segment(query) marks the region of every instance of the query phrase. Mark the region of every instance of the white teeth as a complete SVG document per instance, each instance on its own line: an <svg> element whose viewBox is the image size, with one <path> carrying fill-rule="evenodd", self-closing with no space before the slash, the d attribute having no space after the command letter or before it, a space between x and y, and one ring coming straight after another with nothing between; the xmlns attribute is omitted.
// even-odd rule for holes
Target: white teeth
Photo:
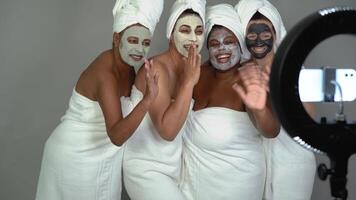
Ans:
<svg viewBox="0 0 356 200"><path fill-rule="evenodd" d="M129 55L135 60L140 60L144 57L143 56L137 55Z"/></svg>
<svg viewBox="0 0 356 200"><path fill-rule="evenodd" d="M264 52L267 48L268 47L254 47L253 50L254 51L258 53L260 53Z"/></svg>
<svg viewBox="0 0 356 200"><path fill-rule="evenodd" d="M224 55L220 55L216 58L220 59L229 58L231 56L227 54L222 54Z"/></svg>

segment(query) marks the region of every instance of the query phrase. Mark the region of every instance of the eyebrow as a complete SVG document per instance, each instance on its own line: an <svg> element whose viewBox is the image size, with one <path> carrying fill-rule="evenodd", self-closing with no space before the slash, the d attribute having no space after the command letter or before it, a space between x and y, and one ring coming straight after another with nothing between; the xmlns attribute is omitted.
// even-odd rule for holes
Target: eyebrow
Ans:
<svg viewBox="0 0 356 200"><path fill-rule="evenodd" d="M191 25L183 24L179 27L181 27L185 26L186 27L191 28ZM202 28L204 26L201 25L199 25L195 28Z"/></svg>
<svg viewBox="0 0 356 200"><path fill-rule="evenodd" d="M191 28L191 26L189 25L184 24L179 27L184 27Z"/></svg>

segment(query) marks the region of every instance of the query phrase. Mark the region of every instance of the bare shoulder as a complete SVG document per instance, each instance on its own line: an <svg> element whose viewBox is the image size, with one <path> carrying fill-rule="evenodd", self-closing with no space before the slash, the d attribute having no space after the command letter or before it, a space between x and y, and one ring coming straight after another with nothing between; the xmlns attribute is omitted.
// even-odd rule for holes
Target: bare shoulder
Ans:
<svg viewBox="0 0 356 200"><path fill-rule="evenodd" d="M97 91L101 84L106 83L114 83L116 79L115 78L112 71L112 65L113 59L110 50L103 52L97 56L81 74L78 81L76 86L76 90L80 93L94 100L95 100L97 95Z"/></svg>

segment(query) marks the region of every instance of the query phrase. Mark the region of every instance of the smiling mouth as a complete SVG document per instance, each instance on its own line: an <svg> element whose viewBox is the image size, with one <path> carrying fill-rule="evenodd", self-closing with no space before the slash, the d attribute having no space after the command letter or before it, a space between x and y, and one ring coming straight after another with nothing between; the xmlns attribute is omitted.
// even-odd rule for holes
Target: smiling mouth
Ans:
<svg viewBox="0 0 356 200"><path fill-rule="evenodd" d="M143 57L142 55L130 54L129 56L135 61L140 61L144 58Z"/></svg>
<svg viewBox="0 0 356 200"><path fill-rule="evenodd" d="M215 57L218 63L226 63L230 60L231 54L219 54L216 56Z"/></svg>
<svg viewBox="0 0 356 200"><path fill-rule="evenodd" d="M256 53L264 53L267 49L267 47L266 46L263 46L259 47L252 47L252 51Z"/></svg>

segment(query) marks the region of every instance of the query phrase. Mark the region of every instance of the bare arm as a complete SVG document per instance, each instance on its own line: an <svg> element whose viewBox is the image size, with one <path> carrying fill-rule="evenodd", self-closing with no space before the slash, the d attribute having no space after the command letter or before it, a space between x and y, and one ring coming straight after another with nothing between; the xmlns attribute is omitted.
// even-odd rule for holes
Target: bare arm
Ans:
<svg viewBox="0 0 356 200"><path fill-rule="evenodd" d="M150 109L150 115L153 122L161 137L166 140L170 141L174 140L177 135L182 127L187 117L189 111L190 105L192 99L193 89L194 85L198 82L200 73L200 68L201 60L200 55L197 55L195 48L190 48L188 59L185 62L183 78L180 84L177 89L176 99L173 102L168 88L169 82L167 73L161 76L158 84L160 89L160 93L153 103Z"/></svg>
<svg viewBox="0 0 356 200"><path fill-rule="evenodd" d="M264 109L260 110L254 110L247 108L247 111L250 117L250 118L257 129L261 132L264 137L269 138L273 138L277 136L280 130L280 124L272 109L271 104L269 98L268 98L266 107Z"/></svg>
<svg viewBox="0 0 356 200"><path fill-rule="evenodd" d="M149 69L146 75L147 87L146 91L145 96L135 107L130 113L129 115L124 118L122 116L121 104L120 99L119 90L114 79L106 77L101 80L98 89L98 101L100 105L104 115L106 126L107 132L109 137L113 144L120 146L124 144L131 136L135 131L141 122L148 110L152 102L157 95L158 91L157 83L158 81L158 74L153 72L148 65L146 61L145 67Z"/></svg>

